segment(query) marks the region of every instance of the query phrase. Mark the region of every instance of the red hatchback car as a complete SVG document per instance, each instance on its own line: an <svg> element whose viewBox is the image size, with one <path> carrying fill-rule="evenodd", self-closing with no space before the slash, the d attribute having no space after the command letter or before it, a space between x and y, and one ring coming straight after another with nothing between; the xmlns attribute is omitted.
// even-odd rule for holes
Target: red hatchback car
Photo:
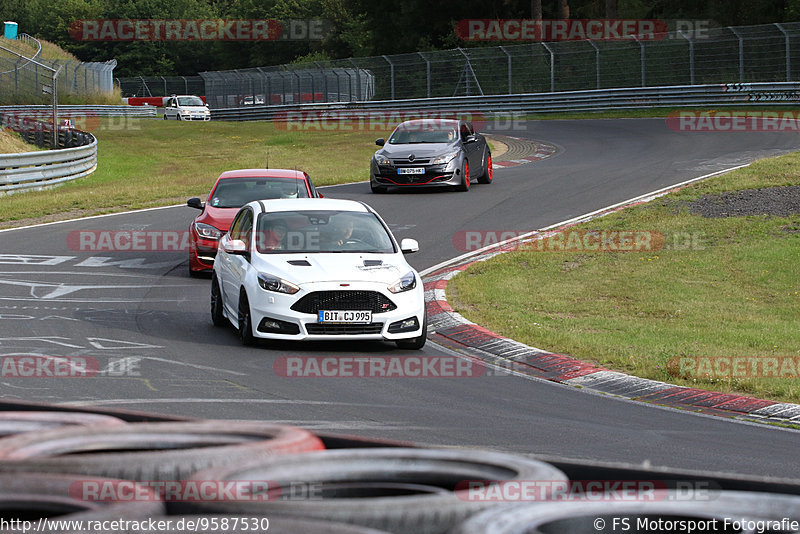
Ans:
<svg viewBox="0 0 800 534"><path fill-rule="evenodd" d="M190 275L196 275L212 270L220 237L227 232L234 217L242 206L254 200L284 198L314 198L323 196L317 192L308 174L302 171L278 169L243 169L224 172L219 176L205 203L196 197L188 200L186 205L203 211L192 222L190 226L189 259Z"/></svg>

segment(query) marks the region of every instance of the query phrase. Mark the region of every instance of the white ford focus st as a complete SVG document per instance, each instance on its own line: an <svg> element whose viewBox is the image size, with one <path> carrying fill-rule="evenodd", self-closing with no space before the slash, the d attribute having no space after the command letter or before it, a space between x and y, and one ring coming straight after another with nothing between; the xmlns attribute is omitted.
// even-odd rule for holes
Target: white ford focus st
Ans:
<svg viewBox="0 0 800 534"><path fill-rule="evenodd" d="M427 327L423 285L418 273L405 261L404 254L418 251L418 242L406 238L399 244L378 214L365 204L347 200L323 199L281 199L253 201L243 206L234 219L227 234L221 238L212 276L211 293L211 310L213 323L219 326L230 322L237 328L243 344L251 344L257 338L292 340L390 340L402 348L419 349L425 345Z"/></svg>

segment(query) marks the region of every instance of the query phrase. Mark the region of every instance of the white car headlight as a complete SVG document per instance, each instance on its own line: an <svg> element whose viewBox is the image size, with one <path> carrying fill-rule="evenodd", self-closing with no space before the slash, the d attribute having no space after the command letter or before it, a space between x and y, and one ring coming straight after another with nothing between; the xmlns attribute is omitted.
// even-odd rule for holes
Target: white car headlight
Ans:
<svg viewBox="0 0 800 534"><path fill-rule="evenodd" d="M459 152L458 150L442 155L432 159L431 164L437 165L442 164L446 164L448 163L458 156Z"/></svg>
<svg viewBox="0 0 800 534"><path fill-rule="evenodd" d="M203 223L195 223L195 230L200 238L216 240L220 239L223 234L223 232L216 228L210 225Z"/></svg>
<svg viewBox="0 0 800 534"><path fill-rule="evenodd" d="M391 162L389 158L384 155L376 154L375 156L375 160L378 166L391 166Z"/></svg>
<svg viewBox="0 0 800 534"><path fill-rule="evenodd" d="M410 271L395 282L389 286L388 290L393 293L398 293L410 290L416 287L416 277L414 273Z"/></svg>
<svg viewBox="0 0 800 534"><path fill-rule="evenodd" d="M259 273L257 278L259 284L264 290L288 294L294 294L298 292L300 288L292 283L274 276L263 273Z"/></svg>

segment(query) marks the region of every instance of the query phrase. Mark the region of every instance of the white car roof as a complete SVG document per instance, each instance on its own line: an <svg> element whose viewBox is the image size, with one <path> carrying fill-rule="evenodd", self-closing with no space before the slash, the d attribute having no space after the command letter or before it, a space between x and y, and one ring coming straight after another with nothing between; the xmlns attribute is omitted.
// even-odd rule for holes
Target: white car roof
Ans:
<svg viewBox="0 0 800 534"><path fill-rule="evenodd" d="M262 204L266 212L287 211L318 210L353 211L354 212L369 212L368 208L361 202L349 200L322 198L298 198L294 199L267 199L251 202L249 205L253 206L256 212L262 212Z"/></svg>

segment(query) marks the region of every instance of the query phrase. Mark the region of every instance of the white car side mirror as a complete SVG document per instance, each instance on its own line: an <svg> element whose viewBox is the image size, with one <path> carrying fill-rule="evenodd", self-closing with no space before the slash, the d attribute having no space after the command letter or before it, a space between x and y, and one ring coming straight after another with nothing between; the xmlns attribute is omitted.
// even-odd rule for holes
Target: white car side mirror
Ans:
<svg viewBox="0 0 800 534"><path fill-rule="evenodd" d="M414 253L419 251L419 244L415 239L405 238L401 242L400 246L402 254L409 254Z"/></svg>

